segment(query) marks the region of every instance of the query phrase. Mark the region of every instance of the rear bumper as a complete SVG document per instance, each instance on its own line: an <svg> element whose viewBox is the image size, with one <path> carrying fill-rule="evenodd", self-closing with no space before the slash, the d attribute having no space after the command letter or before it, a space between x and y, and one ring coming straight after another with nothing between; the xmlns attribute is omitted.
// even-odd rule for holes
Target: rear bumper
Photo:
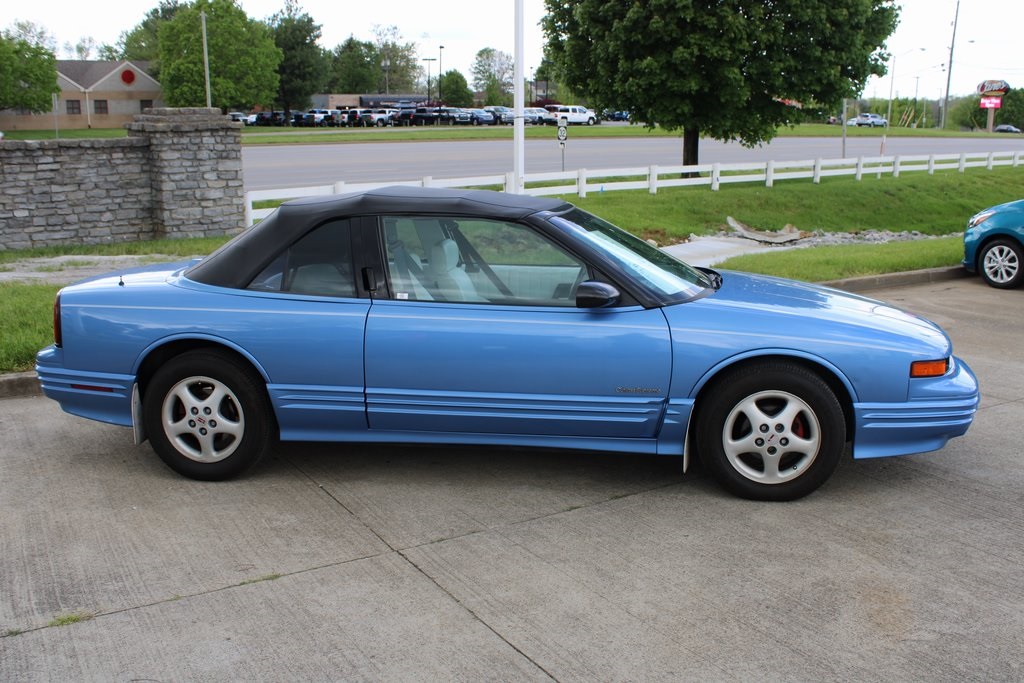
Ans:
<svg viewBox="0 0 1024 683"><path fill-rule="evenodd" d="M67 370L62 366L62 349L51 346L37 353L36 372L44 395L58 402L65 412L87 418L121 426L132 426L132 388L135 381L135 376Z"/></svg>
<svg viewBox="0 0 1024 683"><path fill-rule="evenodd" d="M854 405L855 427L853 456L859 459L920 453L940 449L950 439L964 434L972 422L980 401L980 395L976 378L968 366L959 359L954 359L953 369L944 377L925 380L913 380L910 400L902 403L859 403Z"/></svg>

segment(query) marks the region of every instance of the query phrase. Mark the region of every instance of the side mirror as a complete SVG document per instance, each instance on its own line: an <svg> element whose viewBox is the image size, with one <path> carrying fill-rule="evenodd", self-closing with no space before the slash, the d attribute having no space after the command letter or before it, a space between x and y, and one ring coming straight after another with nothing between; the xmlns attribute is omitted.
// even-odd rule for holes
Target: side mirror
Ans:
<svg viewBox="0 0 1024 683"><path fill-rule="evenodd" d="M601 308L613 306L618 302L621 296L619 290L610 284L594 281L585 281L578 285L576 293L576 307L581 308Z"/></svg>

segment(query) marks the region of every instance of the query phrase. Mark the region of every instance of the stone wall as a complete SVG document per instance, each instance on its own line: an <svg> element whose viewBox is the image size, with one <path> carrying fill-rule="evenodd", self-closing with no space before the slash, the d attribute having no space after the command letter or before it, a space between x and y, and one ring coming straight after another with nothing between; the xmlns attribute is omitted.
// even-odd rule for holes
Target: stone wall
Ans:
<svg viewBox="0 0 1024 683"><path fill-rule="evenodd" d="M244 228L244 201L239 124L222 115L218 109L151 109L128 125L129 137L116 139L0 142L0 250L67 244L84 244L232 234Z"/></svg>

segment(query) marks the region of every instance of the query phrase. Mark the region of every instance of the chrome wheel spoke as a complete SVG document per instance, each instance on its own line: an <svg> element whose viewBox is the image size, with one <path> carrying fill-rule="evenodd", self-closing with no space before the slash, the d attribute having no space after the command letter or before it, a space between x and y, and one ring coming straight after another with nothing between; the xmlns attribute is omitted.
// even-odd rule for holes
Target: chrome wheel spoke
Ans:
<svg viewBox="0 0 1024 683"><path fill-rule="evenodd" d="M168 392L163 403L163 429L168 439L181 454L190 459L202 462L216 462L229 456L240 446L245 427L238 400L226 385L207 377L189 377L177 383Z"/></svg>
<svg viewBox="0 0 1024 683"><path fill-rule="evenodd" d="M787 482L799 476L814 460L821 446L820 430L817 419L811 407L799 397L782 391L762 391L747 397L736 404L725 422L722 446L730 465L744 477L765 484L778 484Z"/></svg>
<svg viewBox="0 0 1024 683"><path fill-rule="evenodd" d="M1008 247L1003 245L997 245L990 249L984 256L983 267L990 279L1001 284L1010 281L1018 274L1020 263L1016 253Z"/></svg>

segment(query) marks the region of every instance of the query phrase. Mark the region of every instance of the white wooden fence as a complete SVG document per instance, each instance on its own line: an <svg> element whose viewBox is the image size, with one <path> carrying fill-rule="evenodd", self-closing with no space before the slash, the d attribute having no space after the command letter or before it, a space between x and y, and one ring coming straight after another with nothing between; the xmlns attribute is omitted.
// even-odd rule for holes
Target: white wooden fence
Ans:
<svg viewBox="0 0 1024 683"><path fill-rule="evenodd" d="M963 172L968 168L983 167L989 170L997 166L1020 166L1024 160L1024 151L1003 152L861 157L854 159L821 159L797 161L777 161L681 166L656 166L525 174L525 186L519 193L531 195L551 195L574 194L585 198L589 192L647 189L652 195L662 188L707 185L716 192L722 184L758 182L771 188L776 180L807 179L819 184L821 177L852 175L858 180L869 174L898 176L903 173L948 170ZM362 191L396 185L447 188L489 187L511 192L515 191L514 173L498 175L441 179L425 177L420 180L365 183L349 183L342 181L327 185L252 191L246 193L246 226L270 214L272 208L254 209L255 202Z"/></svg>

